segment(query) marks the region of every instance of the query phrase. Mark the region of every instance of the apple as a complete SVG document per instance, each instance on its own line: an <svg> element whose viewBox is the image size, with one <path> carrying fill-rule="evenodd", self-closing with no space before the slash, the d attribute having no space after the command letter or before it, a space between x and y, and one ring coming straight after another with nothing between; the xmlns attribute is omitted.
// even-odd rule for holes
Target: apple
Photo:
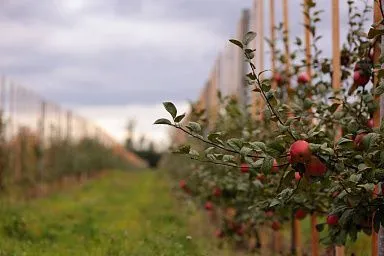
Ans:
<svg viewBox="0 0 384 256"><path fill-rule="evenodd" d="M301 174L299 173L301 172L295 172L295 179L296 181L300 181L302 178Z"/></svg>
<svg viewBox="0 0 384 256"><path fill-rule="evenodd" d="M297 81L298 81L299 84L305 84L309 82L310 80L310 78L308 74L306 73L301 73L298 77Z"/></svg>
<svg viewBox="0 0 384 256"><path fill-rule="evenodd" d="M221 189L217 187L213 190L213 195L217 197L220 197L222 193Z"/></svg>
<svg viewBox="0 0 384 256"><path fill-rule="evenodd" d="M273 230L277 231L281 228L281 224L277 221L274 221L271 226Z"/></svg>
<svg viewBox="0 0 384 256"><path fill-rule="evenodd" d="M219 238L223 238L224 236L224 232L223 231L219 229L220 230L216 230L215 233L215 237Z"/></svg>
<svg viewBox="0 0 384 256"><path fill-rule="evenodd" d="M310 160L312 154L308 142L303 140L299 140L297 141L296 141L290 146L289 153L290 158L289 159L290 163L304 163L309 160Z"/></svg>
<svg viewBox="0 0 384 256"><path fill-rule="evenodd" d="M273 77L274 81L278 84L276 85L281 85L283 81L283 80L282 76L278 73L276 73Z"/></svg>
<svg viewBox="0 0 384 256"><path fill-rule="evenodd" d="M370 76L366 74L365 75L362 71L358 70L359 71L354 71L353 80L354 78L354 83L359 86L365 86L370 80Z"/></svg>
<svg viewBox="0 0 384 256"><path fill-rule="evenodd" d="M244 228L242 224L241 226L239 226L236 230L236 234L240 236L243 236L244 234Z"/></svg>
<svg viewBox="0 0 384 256"><path fill-rule="evenodd" d="M266 211L265 212L266 217L270 217L269 218L274 216L274 211L270 210Z"/></svg>
<svg viewBox="0 0 384 256"><path fill-rule="evenodd" d="M326 223L331 226L334 226L338 224L339 218L337 215L328 215L327 218Z"/></svg>
<svg viewBox="0 0 384 256"><path fill-rule="evenodd" d="M213 209L213 205L212 202L208 201L204 204L206 205L204 206L206 210L211 211Z"/></svg>
<svg viewBox="0 0 384 256"><path fill-rule="evenodd" d="M271 171L273 173L278 173L279 169L278 163L276 159L273 160L273 165Z"/></svg>
<svg viewBox="0 0 384 256"><path fill-rule="evenodd" d="M370 128L373 128L374 126L374 121L372 117L371 120L370 118L367 122L367 126Z"/></svg>
<svg viewBox="0 0 384 256"><path fill-rule="evenodd" d="M182 189L186 189L187 187L186 181L184 180L180 180L179 183L179 187Z"/></svg>
<svg viewBox="0 0 384 256"><path fill-rule="evenodd" d="M354 143L356 148L360 150L361 150L365 147L363 145L363 141L364 137L368 134L364 132L357 134L354 139Z"/></svg>
<svg viewBox="0 0 384 256"><path fill-rule="evenodd" d="M248 173L250 168L249 169L249 165L245 163L242 163L240 167L242 173Z"/></svg>
<svg viewBox="0 0 384 256"><path fill-rule="evenodd" d="M306 216L307 215L306 211L302 210L304 209L299 209L297 210L296 210L295 214L295 218L301 220L303 220Z"/></svg>
<svg viewBox="0 0 384 256"><path fill-rule="evenodd" d="M310 161L305 164L306 173L310 175L311 176L322 176L326 173L327 169L325 164L323 164L319 158L315 156L311 156L311 157Z"/></svg>

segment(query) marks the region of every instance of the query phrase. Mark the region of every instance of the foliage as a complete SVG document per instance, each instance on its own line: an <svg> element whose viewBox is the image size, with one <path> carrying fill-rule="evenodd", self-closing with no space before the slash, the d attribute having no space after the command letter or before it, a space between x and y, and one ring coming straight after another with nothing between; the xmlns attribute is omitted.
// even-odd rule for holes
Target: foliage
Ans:
<svg viewBox="0 0 384 256"><path fill-rule="evenodd" d="M163 103L172 119L162 118L154 123L171 126L195 139L178 147L174 152L192 158L194 163L184 164L179 172L184 179L181 186L186 192L204 202L209 202L229 213L223 218L222 232L238 241L249 237L258 237L258 226L267 223L277 230L280 223L290 220L293 214L300 209L307 213L332 216L333 220L317 225L318 230L323 233L322 243L327 244L346 244L347 240L355 241L359 232L371 233L372 227L377 231L384 223L384 197L374 189L384 178L384 125L373 127L373 117L378 108L376 97L384 92L383 70L381 64L384 60L371 53L377 41L375 36L366 37L361 31L370 8L366 5L362 11L356 8L353 1L349 1L349 32L341 53L341 90L332 89L333 68L329 59L322 56L318 44L321 37L316 30L322 12L316 9L316 3L312 1L307 16L311 18L308 28L313 39L311 47L312 60L309 64L303 58L305 51L301 38L296 38L296 48L290 56L291 70L285 69L286 57L278 48L275 53L278 61L277 70L271 79L264 79L264 72L256 73L253 61L255 49L248 48L249 41L255 37L255 33L249 32L240 40L230 39L235 46L241 48L251 71L245 76L251 91L260 95L265 103L263 109L257 109L259 115L256 119L243 109L242 104L231 98L220 99L221 104L217 107L220 114L217 120L207 120L205 114L209 110L192 112L187 122L183 122L184 117L177 117L177 108L170 102ZM370 33L379 33L380 27L374 25ZM284 32L279 25L278 30L285 41ZM373 89L372 80L378 85ZM307 74L308 67L313 71Z"/></svg>

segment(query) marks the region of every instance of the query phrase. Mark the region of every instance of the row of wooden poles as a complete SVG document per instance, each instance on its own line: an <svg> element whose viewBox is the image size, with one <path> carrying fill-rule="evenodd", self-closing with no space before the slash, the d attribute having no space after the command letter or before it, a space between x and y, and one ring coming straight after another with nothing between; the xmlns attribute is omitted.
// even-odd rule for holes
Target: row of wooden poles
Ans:
<svg viewBox="0 0 384 256"><path fill-rule="evenodd" d="M332 64L333 68L332 85L334 89L340 89L341 83L340 48L340 17L339 0L333 0L329 2L332 13ZM264 60L263 56L264 52L263 45L264 27L263 23L264 19L264 0L255 0L258 12L258 38L259 54L256 59L259 70L263 70L264 66ZM282 0L283 14L283 28L285 36L288 40L285 44L286 66L287 74L291 70L289 41L289 24L288 9L289 7L288 0ZM299 220L293 220L292 229L292 249L298 256L302 256L301 234L301 228ZM384 256L384 234L383 227L380 232L380 237L373 229L372 234L372 256ZM311 215L311 255L315 256L319 256L319 235L316 229L317 221L317 217L315 213ZM305 35L304 39L306 50L306 56L307 72L310 77L312 73L311 66L311 34L309 30L305 28ZM270 36L271 41L275 42L276 37L275 20L275 0L269 0ZM383 19L380 8L379 0L371 0L374 8L373 17L373 23L379 22ZM271 55L271 63L272 73L276 72L276 65L274 44L272 44ZM381 46L379 41L374 48L374 61L378 62L381 52ZM382 105L380 109L374 113L374 124L376 127L380 125L381 116L381 112ZM335 248L335 256L341 256L345 255L344 247L339 246ZM304 15L304 25L309 27L310 23L308 15ZM304 0L303 5L305 9L304 12L308 13L308 5L306 0ZM380 98L376 96L376 101L380 103ZM374 80L374 87L377 83L376 77ZM277 87L276 83L272 83L272 87ZM380 238L380 247L379 245Z"/></svg>
<svg viewBox="0 0 384 256"><path fill-rule="evenodd" d="M232 94L237 95L241 102L245 102L244 96L247 92L242 89L243 77L247 72L246 66L242 64L244 59L241 51L237 51L235 56L230 58L230 63L231 70L223 70L222 63L228 61L225 56L220 56L216 62L209 79L200 96L197 106L207 110L207 115L209 115L209 120L216 120L217 107L218 103L215 95L215 91L219 90L226 95ZM247 29L257 32L257 38L253 43L252 47L256 49L254 64L259 72L265 70L264 57L264 28L265 0L254 0L251 15L247 12L244 13L238 28L237 37L240 38L245 34ZM332 65L333 69L332 82L333 89L341 89L340 42L340 14L339 0L328 0L330 10L331 8L332 26ZM285 69L289 75L292 66L290 60L289 30L290 32L289 16L290 0L268 0L269 6L269 13L270 33L269 37L271 42L275 42L276 38L275 15L275 5L277 1L281 4L283 20L282 21L285 40L284 47L286 59ZM305 56L307 66L306 71L311 78L312 73L311 62L312 58L311 53L311 34L309 30L305 28L310 24L310 19L308 15L303 15L304 29ZM302 255L302 249L301 226L299 220L292 220L292 250L297 255ZM319 234L316 229L317 222L318 220L316 214L311 214L311 255L315 256L319 256ZM381 227L380 236L373 231L372 234L372 256L384 256L384 229ZM255 116L258 109L263 109L264 103L260 95L254 93L250 95L252 103L251 114ZM382 20L382 18L379 1L384 0L370 0L374 8L372 24ZM374 48L374 59L377 63L381 52L381 45L378 40ZM271 65L272 73L276 71L276 64L274 44L272 44ZM374 126L379 126L383 111L378 110L374 114ZM185 135L177 132L174 135L174 142L179 143L185 142ZM344 247L334 247L334 252L336 256L341 256L345 255ZM307 0L301 0L304 8L304 13L309 13L309 8ZM290 81L287 81L286 87L290 88ZM374 80L374 87L377 83L376 77ZM272 86L276 88L277 84L273 82ZM375 101L379 102L380 100L377 96ZM230 76L226 76L225 73L230 73ZM280 234L275 234L277 238ZM380 109L384 109L381 105Z"/></svg>
<svg viewBox="0 0 384 256"><path fill-rule="evenodd" d="M76 141L86 137L96 139L102 144L109 147L118 144L115 140L100 127L81 116L77 115L70 110L65 110L57 104L47 101L35 93L24 87L16 84L3 77L0 82L0 105L1 117L5 127L4 133L6 140L11 140L16 136L18 136L19 130L27 128L28 130L39 137L42 143L49 143L49 139L63 139Z"/></svg>

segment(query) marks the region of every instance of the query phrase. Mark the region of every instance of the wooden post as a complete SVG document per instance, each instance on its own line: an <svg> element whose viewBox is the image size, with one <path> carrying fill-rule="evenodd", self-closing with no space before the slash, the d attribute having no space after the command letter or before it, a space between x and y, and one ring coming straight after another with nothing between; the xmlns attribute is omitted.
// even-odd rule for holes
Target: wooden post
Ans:
<svg viewBox="0 0 384 256"><path fill-rule="evenodd" d="M384 249L382 244L381 243L381 248L379 248L379 235L373 229L372 231L372 256L379 256L379 252L380 252L380 256L384 255ZM382 17L381 10L380 11L382 0L373 0L374 11L373 16L373 22L376 23L381 21L384 17ZM381 42L376 42L376 45L374 45L374 54L373 59L375 64L377 64L381 55ZM380 125L381 115L382 104L380 104L380 109L376 111L373 115L374 126L377 127ZM374 87L377 85L378 81L376 74L374 77ZM383 230L381 227L380 234L380 240L384 240L383 235ZM375 101L379 103L381 103L380 96L375 96ZM375 191L379 191L378 187L376 185Z"/></svg>
<svg viewBox="0 0 384 256"><path fill-rule="evenodd" d="M271 63L272 75L274 76L276 72L276 67L275 48L276 37L275 22L275 2L274 0L270 0L270 30L271 36L270 34L271 48ZM276 89L277 85L275 79L272 79L272 84L271 84L273 89Z"/></svg>
<svg viewBox="0 0 384 256"><path fill-rule="evenodd" d="M286 84L287 90L289 93L290 88L291 64L290 52L289 39L289 17L288 4L288 0L282 0L283 2L283 22L284 40L285 56L286 60L286 64L285 68L286 74Z"/></svg>
<svg viewBox="0 0 384 256"><path fill-rule="evenodd" d="M258 47L257 52L260 54L257 54L258 61L257 66L258 73L259 72L264 70L264 0L256 0L258 4L257 7L258 14L257 17L258 18L257 22L257 26L258 30L257 31L258 39L258 43L259 49ZM264 106L264 100L260 94L258 95L259 100L258 109L259 111L263 110ZM262 121L263 115L264 114L260 114L260 118Z"/></svg>
<svg viewBox="0 0 384 256"><path fill-rule="evenodd" d="M340 32L339 9L339 0L332 0L332 4L331 8L332 12L332 53L332 64L333 68L332 81L332 87L336 90L340 89L341 77L340 54ZM335 249L336 256L342 256L346 253L343 246L336 246ZM341 130L339 129L335 139L341 136Z"/></svg>

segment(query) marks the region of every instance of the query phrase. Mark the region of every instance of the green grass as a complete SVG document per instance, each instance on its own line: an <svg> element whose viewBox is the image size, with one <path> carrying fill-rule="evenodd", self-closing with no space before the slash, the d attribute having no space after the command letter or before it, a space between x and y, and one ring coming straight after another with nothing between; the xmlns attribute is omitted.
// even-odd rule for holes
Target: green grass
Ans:
<svg viewBox="0 0 384 256"><path fill-rule="evenodd" d="M112 171L101 179L91 181L80 187L59 193L46 198L34 200L30 202L8 203L2 202L0 209L0 255L58 255L115 255L144 256L148 255L163 256L226 255L222 252L217 252L215 241L207 238L208 234L198 234L201 229L201 217L198 212L190 207L180 211L180 205L171 195L168 181L157 172L151 171L129 172Z"/></svg>

